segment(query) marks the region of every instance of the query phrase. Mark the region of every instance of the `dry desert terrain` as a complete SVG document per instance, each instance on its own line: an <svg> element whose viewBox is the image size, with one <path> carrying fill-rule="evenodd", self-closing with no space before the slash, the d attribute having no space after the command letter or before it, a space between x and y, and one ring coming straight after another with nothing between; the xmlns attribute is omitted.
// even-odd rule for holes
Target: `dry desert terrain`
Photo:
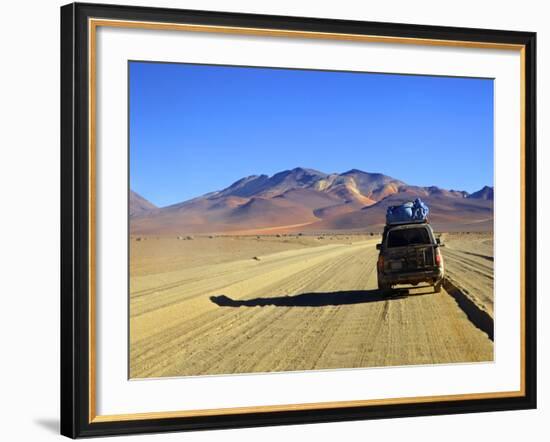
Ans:
<svg viewBox="0 0 550 442"><path fill-rule="evenodd" d="M440 294L434 294L430 287L396 291L391 297L384 297L377 291L376 268L378 234L305 236L293 235L250 236L132 237L130 241L131 264L130 285L130 378L241 373L489 361L493 359L492 323L493 307L493 258L492 235L485 233L443 234L445 263L450 280Z"/></svg>

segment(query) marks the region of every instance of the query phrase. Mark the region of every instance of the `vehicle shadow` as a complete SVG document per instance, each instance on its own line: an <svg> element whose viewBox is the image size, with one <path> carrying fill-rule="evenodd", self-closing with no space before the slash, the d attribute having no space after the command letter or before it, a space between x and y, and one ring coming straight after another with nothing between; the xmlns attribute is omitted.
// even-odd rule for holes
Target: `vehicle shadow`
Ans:
<svg viewBox="0 0 550 442"><path fill-rule="evenodd" d="M407 289L399 289L395 290L389 294L384 294L376 289L374 290L361 290L326 292L318 292L306 293L289 296L261 297L252 299L239 300L231 298L225 295L211 296L210 300L217 305L221 307L242 307L272 306L283 307L315 307L357 304L377 302L400 299L410 296L421 296L425 293L410 295Z"/></svg>

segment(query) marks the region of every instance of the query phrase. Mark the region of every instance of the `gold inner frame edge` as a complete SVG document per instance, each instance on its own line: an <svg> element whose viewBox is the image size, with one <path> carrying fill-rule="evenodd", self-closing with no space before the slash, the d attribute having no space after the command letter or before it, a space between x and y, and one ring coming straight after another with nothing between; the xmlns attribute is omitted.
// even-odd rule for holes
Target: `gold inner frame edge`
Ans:
<svg viewBox="0 0 550 442"><path fill-rule="evenodd" d="M271 29L137 21L88 18L88 41L89 147L89 292L89 423L124 421L241 414L251 413L325 409L451 401L508 398L525 396L525 190L525 109L526 94L525 76L526 62L525 45L499 43L384 36ZM108 27L217 33L228 34L301 38L398 44L508 50L520 52L520 192L521 203L520 250L520 391L511 391L379 399L275 405L269 405L225 408L101 415L96 415L96 287L95 283L96 267L96 220L95 215L96 199L96 32L99 26Z"/></svg>

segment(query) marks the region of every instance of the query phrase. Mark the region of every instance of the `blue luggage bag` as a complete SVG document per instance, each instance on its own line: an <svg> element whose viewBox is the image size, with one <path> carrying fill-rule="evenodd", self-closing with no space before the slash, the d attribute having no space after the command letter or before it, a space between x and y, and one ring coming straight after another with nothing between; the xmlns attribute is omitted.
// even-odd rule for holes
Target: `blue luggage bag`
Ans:
<svg viewBox="0 0 550 442"><path fill-rule="evenodd" d="M408 202L397 206L391 206L387 208L386 219L386 224L389 225L413 223L426 222L429 212L429 208L419 197L412 202Z"/></svg>

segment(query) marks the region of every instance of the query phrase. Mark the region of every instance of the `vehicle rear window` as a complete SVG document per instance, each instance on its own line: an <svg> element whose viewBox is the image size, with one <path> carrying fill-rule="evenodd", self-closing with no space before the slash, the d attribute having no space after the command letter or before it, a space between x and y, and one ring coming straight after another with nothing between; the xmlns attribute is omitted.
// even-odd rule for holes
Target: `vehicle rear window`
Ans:
<svg viewBox="0 0 550 442"><path fill-rule="evenodd" d="M402 247L412 245L424 245L431 244L430 236L426 228L415 228L413 229L406 229L390 231L388 237L387 245L389 248L394 247Z"/></svg>

